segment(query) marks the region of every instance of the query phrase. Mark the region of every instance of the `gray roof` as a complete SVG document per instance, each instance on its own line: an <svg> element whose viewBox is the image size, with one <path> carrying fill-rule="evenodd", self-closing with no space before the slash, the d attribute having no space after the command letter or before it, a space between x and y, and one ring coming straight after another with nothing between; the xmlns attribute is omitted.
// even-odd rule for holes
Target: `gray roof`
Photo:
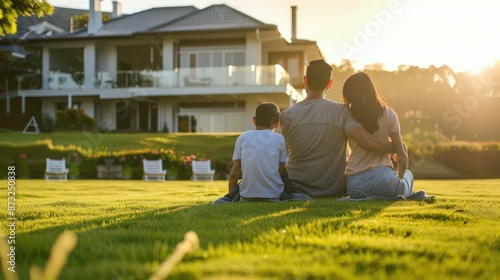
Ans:
<svg viewBox="0 0 500 280"><path fill-rule="evenodd" d="M172 21L192 13L199 11L199 9L193 6L181 6L177 7L168 7L154 8L126 16L119 17L103 23L103 27L91 36L129 36L139 32L143 32L155 27ZM81 29L71 34L67 34L63 37L84 37L88 36L86 29Z"/></svg>
<svg viewBox="0 0 500 280"><path fill-rule="evenodd" d="M201 10L193 6L183 6L154 8L129 15L126 15L104 22L102 27L98 31L93 34L88 34L86 28L82 28L71 33L55 34L48 36L29 37L26 39L57 39L109 37L126 36L132 36L136 34L162 33L177 32L216 31L253 29L259 28L264 29L278 29L275 25L266 24L226 5L222 4L220 5L213 5Z"/></svg>
<svg viewBox="0 0 500 280"><path fill-rule="evenodd" d="M148 32L180 32L203 31L215 31L241 29L270 28L277 28L273 25L266 24L226 5L222 4L220 5L213 5L199 11L165 24L156 28L148 30Z"/></svg>
<svg viewBox="0 0 500 280"><path fill-rule="evenodd" d="M22 16L18 17L16 24L17 26L17 30L16 34L3 36L3 38L8 39L18 39L22 37L28 35L26 38L29 39L38 38L42 38L50 36L44 33L40 34L34 33L26 34L30 32L30 27L35 26L44 22L57 27L61 29L65 32L70 32L70 22L72 17L77 15L81 15L88 12L88 10L77 9L57 7L54 7L54 12L50 15L44 15L43 17L39 17L35 15L31 16ZM111 17L111 13L104 13Z"/></svg>
<svg viewBox="0 0 500 280"><path fill-rule="evenodd" d="M31 26L36 25L43 22L47 22L60 28L65 30L65 31L69 32L70 28L70 21L71 17L88 13L88 10L67 8L58 7L54 7L54 12L50 15L45 15L39 18L39 17L35 15L31 16L22 16L18 18L17 23L18 32L16 33L20 36L26 32ZM111 13L104 13L109 15L111 17Z"/></svg>

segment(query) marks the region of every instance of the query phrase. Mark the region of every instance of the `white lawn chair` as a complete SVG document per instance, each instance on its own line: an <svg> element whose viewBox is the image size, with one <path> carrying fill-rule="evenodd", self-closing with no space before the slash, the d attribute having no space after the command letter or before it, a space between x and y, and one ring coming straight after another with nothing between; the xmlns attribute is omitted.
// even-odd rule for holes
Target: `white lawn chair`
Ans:
<svg viewBox="0 0 500 280"><path fill-rule="evenodd" d="M195 181L200 180L209 180L213 181L214 179L215 169L211 169L211 161L209 160L203 161L199 161L193 160L192 163L192 175L191 179Z"/></svg>
<svg viewBox="0 0 500 280"><path fill-rule="evenodd" d="M161 159L155 160L149 160L143 159L143 169L144 171L143 176L143 180L147 181L151 179L154 179L158 181L165 181L165 176L167 172L167 170L163 169L162 165L162 161Z"/></svg>
<svg viewBox="0 0 500 280"><path fill-rule="evenodd" d="M69 170L66 167L66 163L64 158L60 160L47 158L46 163L45 180L49 180L53 179L62 180L66 181Z"/></svg>

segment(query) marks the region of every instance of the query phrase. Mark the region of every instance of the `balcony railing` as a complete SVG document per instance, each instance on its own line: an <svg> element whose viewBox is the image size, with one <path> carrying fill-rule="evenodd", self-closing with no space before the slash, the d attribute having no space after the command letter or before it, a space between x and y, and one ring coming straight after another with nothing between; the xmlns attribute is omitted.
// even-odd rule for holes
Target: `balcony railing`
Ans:
<svg viewBox="0 0 500 280"><path fill-rule="evenodd" d="M48 80L48 89L77 89L83 87L84 79L84 73L82 72L67 73L56 71L51 71L46 77Z"/></svg>
<svg viewBox="0 0 500 280"><path fill-rule="evenodd" d="M98 72L92 83L92 88L121 88L138 87L161 88L205 87L255 86L271 86L284 85L289 83L289 74L279 65L251 65L248 66L208 67L186 68L178 68L174 70L150 71L145 70L141 71L137 70L119 71L115 73L103 71ZM50 72L44 77L47 81L46 89L53 90L88 88L89 84L81 72L74 73Z"/></svg>

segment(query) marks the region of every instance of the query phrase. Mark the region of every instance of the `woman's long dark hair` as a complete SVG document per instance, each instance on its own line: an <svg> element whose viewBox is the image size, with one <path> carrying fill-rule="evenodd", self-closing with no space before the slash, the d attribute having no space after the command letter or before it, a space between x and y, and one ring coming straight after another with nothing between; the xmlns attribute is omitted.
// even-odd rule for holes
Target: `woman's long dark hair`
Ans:
<svg viewBox="0 0 500 280"><path fill-rule="evenodd" d="M379 95L370 77L365 72L359 72L352 75L345 81L343 88L343 93L344 103L348 105L351 109L351 111L356 119L362 124L369 133L373 134L378 128L378 119L382 114L386 106L386 103L383 97Z"/></svg>

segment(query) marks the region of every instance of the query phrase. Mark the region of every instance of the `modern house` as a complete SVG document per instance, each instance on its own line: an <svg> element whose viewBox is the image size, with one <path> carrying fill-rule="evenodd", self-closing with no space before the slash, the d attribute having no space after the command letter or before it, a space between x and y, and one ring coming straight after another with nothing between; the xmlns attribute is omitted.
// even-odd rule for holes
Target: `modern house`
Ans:
<svg viewBox="0 0 500 280"><path fill-rule="evenodd" d="M55 120L57 110L68 108L79 108L96 120L97 127L110 131L226 132L240 132L254 128L251 119L259 102L274 102L284 109L304 98L302 78L308 61L323 58L322 54L315 41L296 39L296 7L292 7L292 38L285 38L275 25L264 23L226 5L215 5L202 9L191 6L166 7L154 8L128 15L121 15L121 3L113 1L112 19L103 23L101 17L100 0L90 0L89 21L86 28L61 32L42 33L32 32L19 40L21 45L38 50L42 57L41 82L37 87L21 88L10 97L20 99L20 110L25 112L27 104L36 104L42 113Z"/></svg>

